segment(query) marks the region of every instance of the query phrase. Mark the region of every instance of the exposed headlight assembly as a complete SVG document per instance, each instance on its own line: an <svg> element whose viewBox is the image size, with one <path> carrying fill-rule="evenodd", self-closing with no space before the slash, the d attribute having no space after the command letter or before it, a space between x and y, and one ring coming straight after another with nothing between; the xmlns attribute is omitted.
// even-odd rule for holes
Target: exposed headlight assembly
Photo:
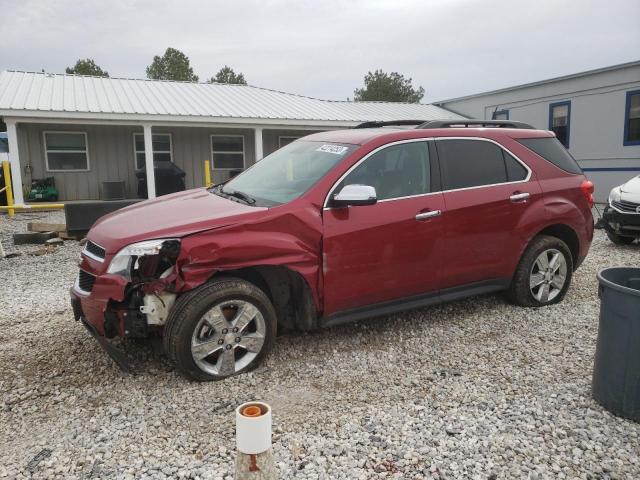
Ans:
<svg viewBox="0 0 640 480"><path fill-rule="evenodd" d="M161 255L169 259L174 260L178 255L180 247L180 239L156 239L135 243L127 246L122 249L114 256L108 268L107 273L119 275L129 281L132 281L132 270L136 268L139 258L143 257Z"/></svg>
<svg viewBox="0 0 640 480"><path fill-rule="evenodd" d="M614 202L619 202L621 199L621 189L620 187L616 187L611 190L611 191L609 195L608 201L610 205Z"/></svg>

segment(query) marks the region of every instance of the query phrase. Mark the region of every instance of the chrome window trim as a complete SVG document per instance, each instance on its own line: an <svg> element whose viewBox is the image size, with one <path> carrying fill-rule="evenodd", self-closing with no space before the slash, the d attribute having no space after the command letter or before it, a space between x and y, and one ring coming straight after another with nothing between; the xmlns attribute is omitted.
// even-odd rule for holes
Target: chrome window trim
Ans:
<svg viewBox="0 0 640 480"><path fill-rule="evenodd" d="M486 141L494 144L508 153L527 170L527 176L523 180L484 185L473 186L427 193L381 200L376 203L407 199L459 191L492 187L503 185L526 183L530 181L532 175L532 171L529 166L510 150L501 144L491 139L480 137L466 137L433 137L401 140L383 145L370 152L351 167L335 182L329 190L325 198L323 205L323 210L329 210L333 208L342 208L340 207L329 207L328 203L331 193L341 181L363 162L371 156L383 149L392 146L400 144L418 142L426 142L440 140L477 140Z"/></svg>
<svg viewBox="0 0 640 480"><path fill-rule="evenodd" d="M105 258L101 258L95 255L91 252L87 250L86 243L85 246L81 253L90 258L101 263L103 263ZM101 248L106 251L106 249L98 244L94 242L91 242L95 245Z"/></svg>

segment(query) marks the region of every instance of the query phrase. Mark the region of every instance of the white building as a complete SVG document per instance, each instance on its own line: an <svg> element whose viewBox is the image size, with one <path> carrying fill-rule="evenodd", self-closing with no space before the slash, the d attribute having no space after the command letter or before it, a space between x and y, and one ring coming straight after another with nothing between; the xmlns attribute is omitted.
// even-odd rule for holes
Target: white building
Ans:
<svg viewBox="0 0 640 480"><path fill-rule="evenodd" d="M122 182L125 195L129 198L137 197L137 172L146 172L148 179L154 176L153 162L172 162L184 171L187 189L204 185L204 160L210 160L214 182L221 182L292 140L316 131L351 127L366 121L382 121L402 119L455 119L460 117L433 105L380 102L327 101L252 86L95 77L72 75L5 71L0 74L0 115L7 125L9 151L16 203L23 203L23 190L35 179L54 177L61 200L99 200L103 197L101 187L107 182ZM148 197L155 196L154 188L149 188Z"/></svg>
<svg viewBox="0 0 640 480"><path fill-rule="evenodd" d="M597 201L605 201L611 188L640 173L640 61L632 62L488 92L440 101L434 104L467 117L483 119L506 119L522 121L538 128L553 130L595 184Z"/></svg>

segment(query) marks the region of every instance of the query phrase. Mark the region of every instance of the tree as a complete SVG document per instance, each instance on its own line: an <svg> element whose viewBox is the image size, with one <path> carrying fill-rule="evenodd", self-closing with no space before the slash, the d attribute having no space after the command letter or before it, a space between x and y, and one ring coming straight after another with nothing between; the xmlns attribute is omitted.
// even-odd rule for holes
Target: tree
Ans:
<svg viewBox="0 0 640 480"><path fill-rule="evenodd" d="M198 82L198 76L194 74L193 70L190 64L189 58L182 52L173 48L167 48L163 56L154 56L153 61L146 69L147 78L161 80L170 80Z"/></svg>
<svg viewBox="0 0 640 480"><path fill-rule="evenodd" d="M381 70L377 70L374 72L368 72L364 78L364 88L354 90L354 101L381 101L396 102L419 103L424 95L425 91L421 86L416 89L413 87L411 78L405 79L404 76L396 72L386 73Z"/></svg>
<svg viewBox="0 0 640 480"><path fill-rule="evenodd" d="M237 73L230 67L226 65L218 71L215 77L211 77L208 81L208 83L215 83L234 84L247 85L247 81L242 73Z"/></svg>
<svg viewBox="0 0 640 480"><path fill-rule="evenodd" d="M73 67L66 67L66 74L73 74L94 76L105 77L109 77L109 73L98 66L93 59L88 58L86 59L79 59Z"/></svg>

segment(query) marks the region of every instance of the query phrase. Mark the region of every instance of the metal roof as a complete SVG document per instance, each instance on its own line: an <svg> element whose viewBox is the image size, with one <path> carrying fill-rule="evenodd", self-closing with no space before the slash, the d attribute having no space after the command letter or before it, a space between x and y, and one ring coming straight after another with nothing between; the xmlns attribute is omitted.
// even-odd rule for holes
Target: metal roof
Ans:
<svg viewBox="0 0 640 480"><path fill-rule="evenodd" d="M613 71L640 66L640 60L585 71L546 79L529 83L483 92L460 97L450 98L434 102L435 105L441 105L447 103L479 97L503 93L516 90L567 80Z"/></svg>
<svg viewBox="0 0 640 480"><path fill-rule="evenodd" d="M383 121L403 119L458 119L463 117L435 105L382 102L356 102L323 100L251 86L101 77L13 71L5 71L0 74L0 115L29 117L125 120L201 121L240 121L257 123L306 124L311 125L321 123L348 124L374 120Z"/></svg>

